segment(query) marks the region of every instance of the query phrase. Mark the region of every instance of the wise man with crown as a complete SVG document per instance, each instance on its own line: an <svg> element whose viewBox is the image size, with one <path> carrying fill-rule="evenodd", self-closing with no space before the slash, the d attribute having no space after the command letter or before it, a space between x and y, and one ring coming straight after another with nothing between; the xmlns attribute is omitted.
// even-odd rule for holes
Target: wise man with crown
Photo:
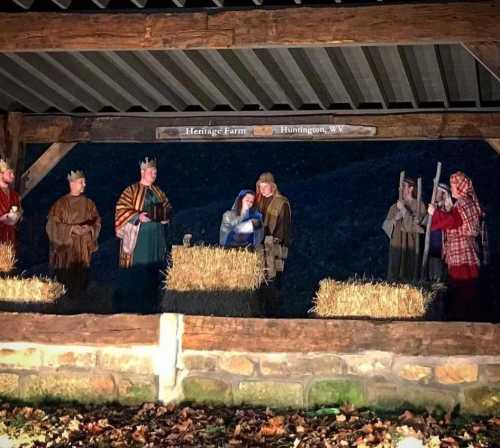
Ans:
<svg viewBox="0 0 500 448"><path fill-rule="evenodd" d="M14 171L6 160L0 159L0 243L9 243L15 246L16 244L16 226L21 216L22 212L20 202L20 196L13 188L15 177Z"/></svg>
<svg viewBox="0 0 500 448"><path fill-rule="evenodd" d="M70 296L77 296L87 289L90 276L91 255L99 248L97 242L101 227L101 219L94 202L84 195L86 184L85 175L81 170L69 172L67 178L70 192L57 200L50 209L46 229L50 244L49 263L55 271L57 279L66 286L67 291Z"/></svg>
<svg viewBox="0 0 500 448"><path fill-rule="evenodd" d="M156 311L160 278L160 270L165 266L167 255L167 249L165 231L165 224L169 223L172 213L172 207L166 195L155 183L157 176L157 170L156 161L148 158L139 163L140 169L140 180L126 188L119 197L115 211L115 232L120 241L120 251L119 264L122 269L120 283L126 294L118 294L120 302L115 305L120 310L149 312Z"/></svg>

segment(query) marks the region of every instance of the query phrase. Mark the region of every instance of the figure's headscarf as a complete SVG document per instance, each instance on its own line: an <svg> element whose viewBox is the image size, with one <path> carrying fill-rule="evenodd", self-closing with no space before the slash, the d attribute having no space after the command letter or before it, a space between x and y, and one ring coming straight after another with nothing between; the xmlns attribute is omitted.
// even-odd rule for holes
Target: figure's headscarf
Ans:
<svg viewBox="0 0 500 448"><path fill-rule="evenodd" d="M416 181L412 178L408 177L404 177L404 183L406 183L411 186L416 187Z"/></svg>
<svg viewBox="0 0 500 448"><path fill-rule="evenodd" d="M439 183L438 186L438 190L442 191L445 195L444 201L444 207L446 211L450 211L452 209L453 205L452 197L451 195L451 191L448 185L444 183Z"/></svg>
<svg viewBox="0 0 500 448"><path fill-rule="evenodd" d="M252 190L248 189L244 189L240 191L235 199L234 204L233 202L232 210L238 211L238 203L242 200L244 196L248 194L252 194L255 198L255 192ZM255 203L254 206L253 205L252 209L255 207Z"/></svg>
<svg viewBox="0 0 500 448"><path fill-rule="evenodd" d="M263 172L259 177L256 183L256 203L260 202L262 196L260 192L260 184L263 183L269 183L271 186L272 190L272 194L274 195L278 193L279 195L279 191L276 184L275 179L272 173L270 172Z"/></svg>
<svg viewBox="0 0 500 448"><path fill-rule="evenodd" d="M471 179L462 172L458 171L450 176L450 186L453 182L456 186L457 192L459 198L469 198L473 203L476 209L479 216L483 215L482 214L482 210L475 192Z"/></svg>

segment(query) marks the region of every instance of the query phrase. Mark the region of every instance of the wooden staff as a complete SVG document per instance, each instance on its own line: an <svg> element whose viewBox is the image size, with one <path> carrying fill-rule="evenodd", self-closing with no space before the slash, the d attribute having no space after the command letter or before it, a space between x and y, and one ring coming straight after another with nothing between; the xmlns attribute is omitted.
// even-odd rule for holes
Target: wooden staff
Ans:
<svg viewBox="0 0 500 448"><path fill-rule="evenodd" d="M429 251L430 237L430 233L432 221L432 216L428 214L427 226L426 224L425 242L422 263L421 278L424 279L427 277L427 267ZM431 205L435 203L437 191L441 173L441 162L437 162L436 174L433 183L433 189L431 201Z"/></svg>
<svg viewBox="0 0 500 448"><path fill-rule="evenodd" d="M420 233L418 232L419 228L415 222L416 237L415 258L414 278L416 281L419 277L420 245ZM416 214L417 220L419 220L421 212L422 185L422 179L420 176L417 180L417 210Z"/></svg>
<svg viewBox="0 0 500 448"><path fill-rule="evenodd" d="M405 171L401 171L400 173L399 186L399 200L403 200L403 187L405 175Z"/></svg>

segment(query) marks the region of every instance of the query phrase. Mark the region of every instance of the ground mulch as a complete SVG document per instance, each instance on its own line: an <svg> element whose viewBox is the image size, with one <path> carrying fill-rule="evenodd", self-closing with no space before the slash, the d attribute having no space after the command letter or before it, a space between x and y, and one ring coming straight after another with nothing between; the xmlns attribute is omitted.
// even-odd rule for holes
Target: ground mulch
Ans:
<svg viewBox="0 0 500 448"><path fill-rule="evenodd" d="M350 406L339 408L324 408L312 411L274 411L270 409L178 406L147 403L140 406L100 405L45 405L38 407L17 406L4 401L0 406L0 447L252 447L291 447L295 448L318 447L420 447L438 448L453 447L500 447L500 417L468 417L449 415L416 414L410 411L391 415L356 409Z"/></svg>

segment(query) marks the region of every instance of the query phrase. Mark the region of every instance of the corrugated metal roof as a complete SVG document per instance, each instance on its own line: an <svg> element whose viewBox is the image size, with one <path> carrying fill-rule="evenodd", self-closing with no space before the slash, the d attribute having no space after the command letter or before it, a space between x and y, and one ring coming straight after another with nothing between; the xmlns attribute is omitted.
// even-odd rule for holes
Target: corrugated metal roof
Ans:
<svg viewBox="0 0 500 448"><path fill-rule="evenodd" d="M244 112L302 111L364 113L440 111L445 110L500 110L500 84L460 45L403 45L399 46L368 46L202 50L125 51L40 52L0 53L0 111L19 110L38 113L49 112L84 113L140 112L181 114L191 112L213 113L218 111L237 114Z"/></svg>
<svg viewBox="0 0 500 448"><path fill-rule="evenodd" d="M0 11L22 11L26 10L39 11L53 11L62 10L79 11L114 10L155 9L159 10L181 8L237 8L254 7L304 5L348 5L352 6L382 3L430 3L430 1L420 0L1 0ZM435 4L444 2L436 0Z"/></svg>

